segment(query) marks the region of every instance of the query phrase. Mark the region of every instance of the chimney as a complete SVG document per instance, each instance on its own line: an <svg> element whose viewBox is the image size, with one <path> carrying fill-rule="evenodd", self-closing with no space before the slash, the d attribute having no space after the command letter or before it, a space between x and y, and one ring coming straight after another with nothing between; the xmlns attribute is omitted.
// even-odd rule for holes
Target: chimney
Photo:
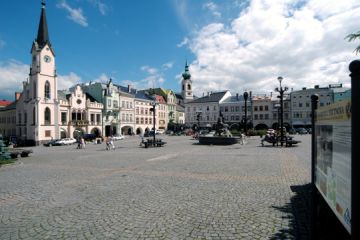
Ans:
<svg viewBox="0 0 360 240"><path fill-rule="evenodd" d="M21 95L21 93L19 92L15 92L15 101L19 100L19 99Z"/></svg>
<svg viewBox="0 0 360 240"><path fill-rule="evenodd" d="M319 88L319 85L315 85L314 88L317 89Z"/></svg>
<svg viewBox="0 0 360 240"><path fill-rule="evenodd" d="M130 83L128 86L128 92L130 93L132 89L132 85Z"/></svg>
<svg viewBox="0 0 360 240"><path fill-rule="evenodd" d="M239 94L237 92L236 97L237 102L239 99Z"/></svg>
<svg viewBox="0 0 360 240"><path fill-rule="evenodd" d="M306 90L306 87L303 87L302 90Z"/></svg>

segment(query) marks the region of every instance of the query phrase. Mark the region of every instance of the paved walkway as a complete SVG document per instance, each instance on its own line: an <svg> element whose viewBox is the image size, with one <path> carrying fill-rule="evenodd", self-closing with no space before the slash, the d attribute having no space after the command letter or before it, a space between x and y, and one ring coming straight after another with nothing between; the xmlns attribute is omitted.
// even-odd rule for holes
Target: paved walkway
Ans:
<svg viewBox="0 0 360 240"><path fill-rule="evenodd" d="M35 147L31 157L19 159L17 163L0 168L0 239L247 239L307 239L309 235L307 213L308 207L308 185L310 178L310 135L295 137L303 142L297 147L286 148L266 146L261 148L259 137L249 138L247 145L215 146L196 145L196 141L184 136L162 137L168 144L163 148L139 148L139 137L132 137L116 142L116 151L105 151L105 144L99 145L88 144L85 149L76 149L77 146Z"/></svg>

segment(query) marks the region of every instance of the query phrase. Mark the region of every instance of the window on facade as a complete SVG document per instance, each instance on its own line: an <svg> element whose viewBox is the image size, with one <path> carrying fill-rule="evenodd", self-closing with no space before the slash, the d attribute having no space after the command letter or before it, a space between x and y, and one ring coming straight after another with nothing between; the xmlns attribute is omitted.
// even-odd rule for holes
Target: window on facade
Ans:
<svg viewBox="0 0 360 240"><path fill-rule="evenodd" d="M148 124L148 118L145 118L145 124Z"/></svg>
<svg viewBox="0 0 360 240"><path fill-rule="evenodd" d="M95 114L90 114L90 120L91 122L95 122Z"/></svg>
<svg viewBox="0 0 360 240"><path fill-rule="evenodd" d="M234 112L235 109L234 106L231 106L230 109L231 112Z"/></svg>
<svg viewBox="0 0 360 240"><path fill-rule="evenodd" d="M209 111L209 106L207 106L206 110Z"/></svg>
<svg viewBox="0 0 360 240"><path fill-rule="evenodd" d="M185 89L185 85L183 83L182 88L183 92Z"/></svg>
<svg viewBox="0 0 360 240"><path fill-rule="evenodd" d="M149 118L149 124L152 124L152 118Z"/></svg>
<svg viewBox="0 0 360 240"><path fill-rule="evenodd" d="M139 118L136 118L136 124L139 124Z"/></svg>
<svg viewBox="0 0 360 240"><path fill-rule="evenodd" d="M256 105L254 108L254 111L258 111L258 107Z"/></svg>
<svg viewBox="0 0 360 240"><path fill-rule="evenodd" d="M45 137L51 137L51 130L45 130Z"/></svg>
<svg viewBox="0 0 360 240"><path fill-rule="evenodd" d="M44 96L45 98L50 99L50 85L49 81L46 81L45 83Z"/></svg>
<svg viewBox="0 0 360 240"><path fill-rule="evenodd" d="M263 111L263 106L260 106L259 109L259 111Z"/></svg>
<svg viewBox="0 0 360 240"><path fill-rule="evenodd" d="M308 102L306 102L306 107L310 107L310 103Z"/></svg>
<svg viewBox="0 0 360 240"><path fill-rule="evenodd" d="M37 97L36 90L36 83L34 83L33 90L33 98L36 98Z"/></svg>
<svg viewBox="0 0 360 240"><path fill-rule="evenodd" d="M228 107L226 105L224 108L225 113L226 112L228 112Z"/></svg>
<svg viewBox="0 0 360 240"><path fill-rule="evenodd" d="M265 114L265 116L264 116L266 120L269 119L269 114Z"/></svg>
<svg viewBox="0 0 360 240"><path fill-rule="evenodd" d="M61 112L61 121L63 124L66 123L67 119L67 113L65 112Z"/></svg>
<svg viewBox="0 0 360 240"><path fill-rule="evenodd" d="M266 104L265 108L265 111L268 111L268 106Z"/></svg>
<svg viewBox="0 0 360 240"><path fill-rule="evenodd" d="M236 106L235 109L236 112L239 112L240 111L240 107L238 106Z"/></svg>
<svg viewBox="0 0 360 240"><path fill-rule="evenodd" d="M36 123L36 116L35 107L33 107L32 118L33 122L31 123L34 124Z"/></svg>
<svg viewBox="0 0 360 240"><path fill-rule="evenodd" d="M20 112L18 115L18 123L21 124L22 122L22 116Z"/></svg>
<svg viewBox="0 0 360 240"><path fill-rule="evenodd" d="M144 118L141 118L140 121L141 124L144 124Z"/></svg>
<svg viewBox="0 0 360 240"><path fill-rule="evenodd" d="M96 114L96 122L99 123L101 122L101 115L100 114Z"/></svg>
<svg viewBox="0 0 360 240"><path fill-rule="evenodd" d="M284 119L288 119L289 118L289 114L288 113L284 113Z"/></svg>
<svg viewBox="0 0 360 240"><path fill-rule="evenodd" d="M193 111L196 112L196 107L193 107Z"/></svg>
<svg viewBox="0 0 360 240"><path fill-rule="evenodd" d="M189 90L191 90L191 85L189 83L187 86L188 91Z"/></svg>
<svg viewBox="0 0 360 240"><path fill-rule="evenodd" d="M47 107L45 108L44 117L44 121L46 125L52 124L51 123L51 112L49 108Z"/></svg>
<svg viewBox="0 0 360 240"><path fill-rule="evenodd" d="M125 101L122 101L122 107L125 108Z"/></svg>
<svg viewBox="0 0 360 240"><path fill-rule="evenodd" d="M299 107L302 107L304 105L301 103L299 103Z"/></svg>
<svg viewBox="0 0 360 240"><path fill-rule="evenodd" d="M256 120L258 119L258 115L256 113L254 116L255 121Z"/></svg>
<svg viewBox="0 0 360 240"><path fill-rule="evenodd" d="M118 101L116 100L113 101L113 106L114 108L118 108L119 106L118 105Z"/></svg>
<svg viewBox="0 0 360 240"><path fill-rule="evenodd" d="M213 109L215 112L217 109L215 105Z"/></svg>
<svg viewBox="0 0 360 240"><path fill-rule="evenodd" d="M259 117L262 121L263 118L263 114L260 114Z"/></svg>
<svg viewBox="0 0 360 240"><path fill-rule="evenodd" d="M111 101L112 100L108 99L108 107L111 107Z"/></svg>
<svg viewBox="0 0 360 240"><path fill-rule="evenodd" d="M122 113L122 121L125 121L125 113Z"/></svg>
<svg viewBox="0 0 360 240"><path fill-rule="evenodd" d="M141 108L140 111L141 114L144 114L144 108Z"/></svg>

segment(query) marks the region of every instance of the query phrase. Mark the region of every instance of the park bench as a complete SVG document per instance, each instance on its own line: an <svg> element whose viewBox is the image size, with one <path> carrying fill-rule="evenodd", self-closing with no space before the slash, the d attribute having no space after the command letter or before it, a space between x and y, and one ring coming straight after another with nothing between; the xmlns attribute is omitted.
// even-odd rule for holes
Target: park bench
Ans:
<svg viewBox="0 0 360 240"><path fill-rule="evenodd" d="M141 145L144 145L145 148L152 147L161 147L165 145L167 143L161 140L163 139L155 139L155 144L153 139L145 139L147 140L142 140Z"/></svg>
<svg viewBox="0 0 360 240"><path fill-rule="evenodd" d="M9 152L12 159L18 158L20 154L21 157L28 157L30 153L34 153L33 152L32 150L24 149L9 149Z"/></svg>

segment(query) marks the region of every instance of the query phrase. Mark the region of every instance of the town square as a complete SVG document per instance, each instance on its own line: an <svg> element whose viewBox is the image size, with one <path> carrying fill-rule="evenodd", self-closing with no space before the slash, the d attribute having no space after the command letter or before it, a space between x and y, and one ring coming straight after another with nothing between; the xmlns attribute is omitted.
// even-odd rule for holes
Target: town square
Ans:
<svg viewBox="0 0 360 240"><path fill-rule="evenodd" d="M105 151L105 144L87 144L84 149L76 149L76 145L47 147L41 146L33 148L34 153L26 158L21 158L14 164L0 168L1 203L0 239L309 239L309 207L307 186L310 173L310 134L297 137L303 142L298 147L275 148L270 145L261 146L259 137L249 137L244 145L216 146L199 145L197 141L188 136L161 136L167 143L165 147L151 148L147 149L139 146L140 139L136 137L129 137L116 142L116 151Z"/></svg>

